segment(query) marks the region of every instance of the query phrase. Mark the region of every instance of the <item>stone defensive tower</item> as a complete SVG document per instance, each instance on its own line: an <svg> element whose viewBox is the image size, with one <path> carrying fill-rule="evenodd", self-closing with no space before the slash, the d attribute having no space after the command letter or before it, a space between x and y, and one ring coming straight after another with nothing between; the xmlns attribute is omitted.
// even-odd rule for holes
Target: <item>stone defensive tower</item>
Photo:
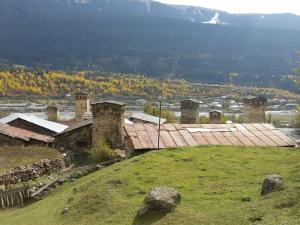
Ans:
<svg viewBox="0 0 300 225"><path fill-rule="evenodd" d="M76 121L80 121L83 120L83 117L85 114L90 112L90 102L88 93L84 92L79 92L75 94L75 119Z"/></svg>
<svg viewBox="0 0 300 225"><path fill-rule="evenodd" d="M262 97L249 97L243 99L244 106L243 117L243 122L246 123L264 123L265 121L265 114L267 102L267 99Z"/></svg>
<svg viewBox="0 0 300 225"><path fill-rule="evenodd" d="M184 124L198 124L199 122L199 102L196 101L191 99L189 99L187 100L181 101L181 123Z"/></svg>
<svg viewBox="0 0 300 225"><path fill-rule="evenodd" d="M212 110L214 111L210 111L209 114L210 123L213 124L217 124L221 123L222 113L223 112L216 110Z"/></svg>
<svg viewBox="0 0 300 225"><path fill-rule="evenodd" d="M48 120L51 121L57 121L58 119L58 108L55 106L48 106L47 108Z"/></svg>
<svg viewBox="0 0 300 225"><path fill-rule="evenodd" d="M100 138L105 138L113 148L123 148L124 138L124 122L125 104L119 102L111 101L105 101L103 102L97 102L92 104L93 121L92 138L93 146L97 146L97 143Z"/></svg>

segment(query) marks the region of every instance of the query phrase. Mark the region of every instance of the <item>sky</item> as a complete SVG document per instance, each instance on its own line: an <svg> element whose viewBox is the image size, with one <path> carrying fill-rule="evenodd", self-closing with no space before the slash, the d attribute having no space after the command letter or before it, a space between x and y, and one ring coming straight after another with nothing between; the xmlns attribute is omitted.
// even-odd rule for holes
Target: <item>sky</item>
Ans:
<svg viewBox="0 0 300 225"><path fill-rule="evenodd" d="M184 5L193 5L222 10L232 13L284 13L288 12L300 15L300 0L156 0L164 3Z"/></svg>

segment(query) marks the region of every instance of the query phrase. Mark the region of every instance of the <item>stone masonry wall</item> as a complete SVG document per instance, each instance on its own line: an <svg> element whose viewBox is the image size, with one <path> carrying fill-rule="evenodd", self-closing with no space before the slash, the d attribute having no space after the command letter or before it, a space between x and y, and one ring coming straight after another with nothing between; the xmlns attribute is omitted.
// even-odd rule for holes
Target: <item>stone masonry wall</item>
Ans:
<svg viewBox="0 0 300 225"><path fill-rule="evenodd" d="M244 106L243 115L243 122L246 123L263 123L265 122L265 118L266 104L267 100L263 98L257 97L255 98L247 98L243 99Z"/></svg>
<svg viewBox="0 0 300 225"><path fill-rule="evenodd" d="M55 137L55 148L59 150L63 148L65 150L69 150L73 152L74 153L79 153L83 151L83 150L90 149L92 145L92 125L89 125L82 127L72 131L67 132L63 134L61 134ZM86 149L84 149L83 143L86 143Z"/></svg>
<svg viewBox="0 0 300 225"><path fill-rule="evenodd" d="M124 138L124 115L125 105L108 102L104 102L102 103L96 103L92 104L92 110L94 119L93 120L93 132L92 136L93 146L97 146L97 141L101 138L105 138L113 148L123 148Z"/></svg>
<svg viewBox="0 0 300 225"><path fill-rule="evenodd" d="M186 100L181 102L181 123L184 124L198 124L199 122L199 103L193 100Z"/></svg>
<svg viewBox="0 0 300 225"><path fill-rule="evenodd" d="M87 93L78 93L76 94L75 109L75 119L76 121L80 121L82 120L84 115L86 112L90 112L90 102Z"/></svg>

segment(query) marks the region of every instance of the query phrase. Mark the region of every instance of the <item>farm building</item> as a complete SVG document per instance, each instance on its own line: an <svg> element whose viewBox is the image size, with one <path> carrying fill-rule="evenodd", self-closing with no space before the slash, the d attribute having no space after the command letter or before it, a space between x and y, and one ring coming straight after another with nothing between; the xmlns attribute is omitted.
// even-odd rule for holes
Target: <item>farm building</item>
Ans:
<svg viewBox="0 0 300 225"><path fill-rule="evenodd" d="M63 131L69 127L67 126L59 123L53 122L39 118L33 115L24 114L20 113L15 113L8 116L1 119L0 118L0 123L8 124L8 125L26 130L34 132L45 135L52 136Z"/></svg>
<svg viewBox="0 0 300 225"><path fill-rule="evenodd" d="M30 145L47 146L51 146L54 139L50 136L44 135L34 132L15 127L11 126L7 124L0 124L0 146L26 146Z"/></svg>

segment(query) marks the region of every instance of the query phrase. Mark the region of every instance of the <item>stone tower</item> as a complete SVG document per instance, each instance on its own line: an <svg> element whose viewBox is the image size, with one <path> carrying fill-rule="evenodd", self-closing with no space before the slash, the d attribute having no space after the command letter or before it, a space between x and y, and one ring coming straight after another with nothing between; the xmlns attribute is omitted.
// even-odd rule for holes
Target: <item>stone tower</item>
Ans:
<svg viewBox="0 0 300 225"><path fill-rule="evenodd" d="M48 119L50 121L57 121L58 119L58 108L55 106L49 106L47 107Z"/></svg>
<svg viewBox="0 0 300 225"><path fill-rule="evenodd" d="M181 101L181 123L184 124L198 124L199 122L199 102L189 99L187 100Z"/></svg>
<svg viewBox="0 0 300 225"><path fill-rule="evenodd" d="M223 112L216 110L212 110L214 111L210 111L209 114L210 123L213 124L217 124L221 123L222 113Z"/></svg>
<svg viewBox="0 0 300 225"><path fill-rule="evenodd" d="M125 104L119 102L111 101L105 101L103 102L97 102L92 104L93 122L93 127L92 136L93 146L97 146L97 141L98 143L99 138L105 138L113 148L123 148L124 140L124 122Z"/></svg>
<svg viewBox="0 0 300 225"><path fill-rule="evenodd" d="M90 112L90 102L88 94L85 92L79 92L75 94L75 119L76 121L80 121L83 120L83 117L85 114Z"/></svg>
<svg viewBox="0 0 300 225"><path fill-rule="evenodd" d="M265 121L265 114L267 102L267 99L262 97L247 97L249 98L244 98L243 101L244 105L243 120L244 123L264 123Z"/></svg>

